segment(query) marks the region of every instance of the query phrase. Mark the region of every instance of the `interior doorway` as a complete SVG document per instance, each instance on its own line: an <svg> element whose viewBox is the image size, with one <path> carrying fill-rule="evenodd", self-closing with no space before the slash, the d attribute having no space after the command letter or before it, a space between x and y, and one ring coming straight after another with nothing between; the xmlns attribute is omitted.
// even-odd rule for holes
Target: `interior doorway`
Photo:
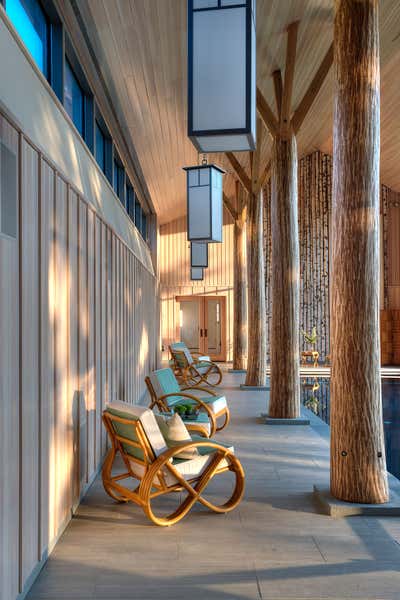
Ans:
<svg viewBox="0 0 400 600"><path fill-rule="evenodd" d="M226 296L177 296L176 300L178 304L179 316L177 328L177 338L185 343L191 351L207 355L214 361L226 361Z"/></svg>

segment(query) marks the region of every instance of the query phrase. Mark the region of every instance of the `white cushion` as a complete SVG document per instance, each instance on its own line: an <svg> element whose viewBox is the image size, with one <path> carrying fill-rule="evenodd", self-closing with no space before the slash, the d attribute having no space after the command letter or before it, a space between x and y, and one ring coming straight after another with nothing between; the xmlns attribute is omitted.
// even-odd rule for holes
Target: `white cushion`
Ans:
<svg viewBox="0 0 400 600"><path fill-rule="evenodd" d="M141 422L149 442L156 456L158 456L167 450L167 444L161 432L153 412L148 408L141 406L129 404L121 401L116 401L108 403L107 407L130 415Z"/></svg>
<svg viewBox="0 0 400 600"><path fill-rule="evenodd" d="M187 480L194 479L202 474L212 460L214 452L212 451L208 454L200 455L190 460L181 461L174 464L174 468ZM177 481L173 474L168 469L164 469L164 475L167 485L174 485ZM228 466L228 461L224 459L219 462L218 468L223 468ZM228 449L234 454L234 450L233 446Z"/></svg>
<svg viewBox="0 0 400 600"><path fill-rule="evenodd" d="M191 442L192 440L190 435L186 427L179 414L176 413L171 417L160 415L156 415L156 419L162 434L169 448L170 447L174 447L184 442ZM190 448L183 451L176 455L177 458L190 459L195 458L198 454L197 448Z"/></svg>
<svg viewBox="0 0 400 600"><path fill-rule="evenodd" d="M211 360L210 356L203 355L205 356L198 356L197 359L199 361L204 361L211 362Z"/></svg>
<svg viewBox="0 0 400 600"><path fill-rule="evenodd" d="M209 401L208 398L202 398L202 400L206 402L210 407L213 413L216 414L223 410L227 408L227 403L225 395L220 397L216 397L216 398L211 397Z"/></svg>

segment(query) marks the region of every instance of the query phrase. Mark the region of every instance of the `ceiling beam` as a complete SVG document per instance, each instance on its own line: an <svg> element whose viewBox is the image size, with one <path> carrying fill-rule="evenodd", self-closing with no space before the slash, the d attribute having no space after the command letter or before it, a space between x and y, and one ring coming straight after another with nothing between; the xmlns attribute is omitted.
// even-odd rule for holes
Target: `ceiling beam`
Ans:
<svg viewBox="0 0 400 600"><path fill-rule="evenodd" d="M295 67L296 58L297 38L299 22L295 21L288 26L287 32L288 36L287 38L286 59L282 101L281 122L281 131L282 135L287 135L290 127L290 116L292 97Z"/></svg>
<svg viewBox="0 0 400 600"><path fill-rule="evenodd" d="M262 126L260 117L258 117L256 130L257 132L256 146L256 150L252 152L251 171L251 185L252 193L256 194L259 189L259 182L261 154L262 143L264 130Z"/></svg>
<svg viewBox="0 0 400 600"><path fill-rule="evenodd" d="M240 163L232 152L226 152L225 155L233 169L236 175L248 193L251 193L251 181L244 169Z"/></svg>
<svg viewBox="0 0 400 600"><path fill-rule="evenodd" d="M295 134L298 132L308 112L316 98L329 71L333 62L333 43L331 45L322 61L320 66L315 75L309 87L294 113L292 120L292 127Z"/></svg>
<svg viewBox="0 0 400 600"><path fill-rule="evenodd" d="M238 213L237 212L232 205L225 193L223 195L223 202L225 207L229 213L231 217L234 222L236 221L238 217Z"/></svg>
<svg viewBox="0 0 400 600"><path fill-rule="evenodd" d="M281 71L278 69L272 73L274 88L276 106L278 117L279 122L281 118L282 104L283 87L282 80Z"/></svg>
<svg viewBox="0 0 400 600"><path fill-rule="evenodd" d="M265 127L269 130L270 134L274 137L278 134L279 129L279 125L277 120L272 110L263 95L259 88L257 86L257 109L260 116L264 123Z"/></svg>
<svg viewBox="0 0 400 600"><path fill-rule="evenodd" d="M269 160L265 166L264 170L260 176L258 184L258 189L257 187L256 193L263 189L264 186L268 180L271 174L271 160Z"/></svg>

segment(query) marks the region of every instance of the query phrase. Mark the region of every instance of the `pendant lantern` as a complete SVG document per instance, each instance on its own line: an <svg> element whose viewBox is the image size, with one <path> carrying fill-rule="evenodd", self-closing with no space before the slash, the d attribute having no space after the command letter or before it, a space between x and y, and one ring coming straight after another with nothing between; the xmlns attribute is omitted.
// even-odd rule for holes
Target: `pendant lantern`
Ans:
<svg viewBox="0 0 400 600"><path fill-rule="evenodd" d="M256 0L188 0L188 135L199 152L251 151L255 149L256 131Z"/></svg>
<svg viewBox="0 0 400 600"><path fill-rule="evenodd" d="M222 242L223 214L223 177L224 171L220 168L214 165L203 164L184 168L187 174L187 222L188 240L198 242Z"/></svg>

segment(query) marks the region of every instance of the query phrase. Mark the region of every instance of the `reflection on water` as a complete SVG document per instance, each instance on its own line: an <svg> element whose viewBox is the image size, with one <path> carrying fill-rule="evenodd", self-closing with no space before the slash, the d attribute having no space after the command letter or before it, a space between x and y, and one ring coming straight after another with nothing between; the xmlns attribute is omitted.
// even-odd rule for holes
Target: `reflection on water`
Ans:
<svg viewBox="0 0 400 600"><path fill-rule="evenodd" d="M400 479L400 380L392 379L382 379L382 392L383 414L385 437L385 441L387 460L387 467L390 472ZM330 380L327 378L307 378L301 380L301 397L303 405L310 409L324 421L329 424L330 414L329 406L330 396Z"/></svg>

